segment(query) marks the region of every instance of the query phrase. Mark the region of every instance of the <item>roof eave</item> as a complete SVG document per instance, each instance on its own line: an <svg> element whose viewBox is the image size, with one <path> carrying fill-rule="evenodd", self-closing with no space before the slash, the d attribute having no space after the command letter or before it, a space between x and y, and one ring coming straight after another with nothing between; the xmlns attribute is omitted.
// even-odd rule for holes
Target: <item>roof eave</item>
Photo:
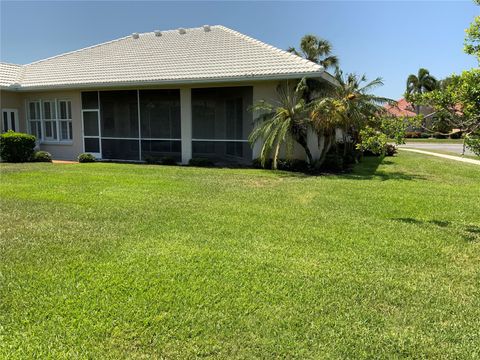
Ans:
<svg viewBox="0 0 480 360"><path fill-rule="evenodd" d="M39 85L15 87L8 87L4 90L19 91L54 90L79 89L102 88L125 87L138 86L171 85L182 86L196 84L217 84L233 82L246 82L263 81L276 80L299 79L305 77L313 78L317 77L329 81L328 77L325 77L323 73L324 69L318 71L294 73L253 76L223 77L221 78L203 78L172 80L146 80L137 81L97 82L66 84Z"/></svg>

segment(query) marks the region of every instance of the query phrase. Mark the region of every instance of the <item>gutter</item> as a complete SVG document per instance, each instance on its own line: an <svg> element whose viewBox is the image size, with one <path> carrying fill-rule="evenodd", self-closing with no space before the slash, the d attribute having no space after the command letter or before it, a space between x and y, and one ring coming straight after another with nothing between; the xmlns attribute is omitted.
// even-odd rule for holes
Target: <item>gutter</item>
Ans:
<svg viewBox="0 0 480 360"><path fill-rule="evenodd" d="M107 82L76 83L72 84L59 84L45 85L23 86L17 83L9 86L0 86L0 89L9 91L22 92L42 90L49 90L84 89L82 90L97 88L108 88L138 86L171 85L175 85L180 86L184 85L205 84L217 84L233 82L242 82L263 81L276 80L299 79L304 77L313 78L320 78L333 84L336 84L332 76L323 70L315 72L309 72L280 74L253 76L241 76L218 78L202 78L175 80L155 80L133 81Z"/></svg>

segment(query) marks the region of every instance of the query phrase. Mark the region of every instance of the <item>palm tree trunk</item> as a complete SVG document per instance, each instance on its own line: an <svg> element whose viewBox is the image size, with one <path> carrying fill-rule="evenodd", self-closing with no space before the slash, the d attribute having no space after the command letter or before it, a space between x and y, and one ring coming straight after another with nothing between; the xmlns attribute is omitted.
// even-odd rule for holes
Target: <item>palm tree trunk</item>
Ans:
<svg viewBox="0 0 480 360"><path fill-rule="evenodd" d="M297 141L304 149L305 152L307 156L309 165L313 165L313 157L311 153L306 140L304 137L300 137Z"/></svg>
<svg viewBox="0 0 480 360"><path fill-rule="evenodd" d="M273 170L277 170L278 156L280 148L280 143L281 142L277 141L274 154L272 161L272 168Z"/></svg>
<svg viewBox="0 0 480 360"><path fill-rule="evenodd" d="M320 167L323 163L325 160L327 154L331 147L332 143L332 138L334 138L330 135L324 135L324 145L319 159L317 162L317 167Z"/></svg>

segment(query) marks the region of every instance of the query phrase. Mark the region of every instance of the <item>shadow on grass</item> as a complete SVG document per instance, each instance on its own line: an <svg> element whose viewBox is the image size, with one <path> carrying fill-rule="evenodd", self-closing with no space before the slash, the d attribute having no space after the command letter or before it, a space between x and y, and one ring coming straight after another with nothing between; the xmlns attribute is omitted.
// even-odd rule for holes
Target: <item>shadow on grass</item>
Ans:
<svg viewBox="0 0 480 360"><path fill-rule="evenodd" d="M378 170L379 165L394 165L395 163L387 158L372 156L366 156L357 164L348 169L339 172L322 170L309 172L295 171L279 170L275 171L278 176L284 178L304 178L320 176L331 176L354 180L363 180L378 179L382 181L393 180L411 180L426 179L422 176L398 171L388 171ZM250 164L226 163L205 164L201 166L164 164L151 164L135 161L117 161L109 160L101 162L110 163L130 164L139 165L145 165L154 167L159 165L164 166L175 166L196 168L209 169L253 169L271 171L273 170L255 167Z"/></svg>
<svg viewBox="0 0 480 360"><path fill-rule="evenodd" d="M404 172L394 171L388 171L378 170L379 165L391 165L396 164L392 161L386 159L382 157L364 157L362 161L354 167L353 171L350 173L342 175L343 178L355 180L359 180L380 179L381 181L394 180L422 180L426 178L419 175L412 174L408 174Z"/></svg>
<svg viewBox="0 0 480 360"><path fill-rule="evenodd" d="M412 218L392 218L391 220L409 224L412 224L420 226L426 226L433 225L442 228L450 228L456 230L461 237L466 241L471 242L480 241L480 226L471 224L467 225L455 223L449 221L433 220L420 220Z"/></svg>

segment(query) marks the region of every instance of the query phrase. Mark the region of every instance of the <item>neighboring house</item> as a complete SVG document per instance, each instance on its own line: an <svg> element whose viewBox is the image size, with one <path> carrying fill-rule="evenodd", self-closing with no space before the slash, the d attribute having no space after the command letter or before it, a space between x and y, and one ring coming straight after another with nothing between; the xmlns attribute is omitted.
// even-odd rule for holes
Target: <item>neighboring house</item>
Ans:
<svg viewBox="0 0 480 360"><path fill-rule="evenodd" d="M394 105L390 104L387 104L384 106L386 110L390 115L398 117L413 117L417 115L416 110L413 105L406 100L406 99L403 98L399 100Z"/></svg>
<svg viewBox="0 0 480 360"><path fill-rule="evenodd" d="M40 149L48 151L57 159L75 159L81 152L89 152L102 159L142 161L151 156L169 156L185 164L193 157L203 157L230 162L249 162L258 155L258 143L252 151L247 139L252 129L254 116L249 110L250 105L262 99L269 101L276 98L275 88L281 80L309 77L332 81L321 66L222 26L202 26L204 27L137 34L23 65L0 63L0 83L3 132L10 129L34 134L39 141ZM318 149L318 141L311 136L308 142Z"/></svg>
<svg viewBox="0 0 480 360"><path fill-rule="evenodd" d="M406 99L403 98L399 100L393 105L387 104L384 106L387 112L391 115L397 117L414 117L418 115L424 115L423 127L431 127L432 118L435 113L433 108L424 106L415 107L413 104L409 103ZM409 127L408 131L422 131L425 129L419 128Z"/></svg>

